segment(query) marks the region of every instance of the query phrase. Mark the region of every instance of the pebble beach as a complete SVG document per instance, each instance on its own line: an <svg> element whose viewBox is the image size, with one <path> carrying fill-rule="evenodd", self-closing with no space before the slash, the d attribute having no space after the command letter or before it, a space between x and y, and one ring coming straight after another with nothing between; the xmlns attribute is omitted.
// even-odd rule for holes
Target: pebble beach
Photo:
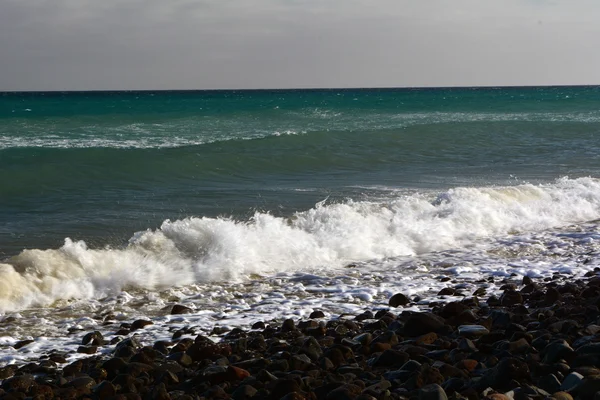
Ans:
<svg viewBox="0 0 600 400"><path fill-rule="evenodd" d="M398 292L389 298L387 307L328 317L317 309L304 318L290 318L277 323L258 321L248 328L214 329L210 334L200 333L195 326L171 327L172 335L164 340L149 341L154 323L149 318L118 323L111 315L98 317L96 330L70 332L72 340L78 342L75 357L56 348L22 365L7 365L0 369L2 398L65 399L374 399L592 399L600 397L600 310L600 269L596 268L580 278L559 274L543 279L508 277L498 281L500 293L488 296L464 292L464 285L453 285L451 281L425 307L417 305L421 300ZM194 310L176 303L165 312L172 318L184 317ZM23 340L11 345L16 350L35 344L35 340Z"/></svg>

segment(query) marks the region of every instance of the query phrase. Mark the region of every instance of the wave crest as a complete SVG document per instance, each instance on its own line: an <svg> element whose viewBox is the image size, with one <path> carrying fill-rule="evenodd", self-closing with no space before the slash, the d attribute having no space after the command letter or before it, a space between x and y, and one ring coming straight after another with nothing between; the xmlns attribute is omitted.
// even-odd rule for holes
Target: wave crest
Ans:
<svg viewBox="0 0 600 400"><path fill-rule="evenodd" d="M333 270L350 262L382 259L404 255L414 255L464 246L486 237L501 235L516 231L537 231L600 218L600 180L592 178L567 179L563 178L550 185L522 185L509 187L455 188L439 195L437 201L426 194L406 195L379 202L355 201L333 204L321 203L308 211L296 213L291 219L258 212L247 221L219 218L188 218L176 221L165 221L160 228L136 233L123 249L89 249L84 242L67 239L60 249L26 250L0 265L0 310L6 311L22 309L34 305L47 305L59 299L101 297L127 288L154 289L186 285L196 282L241 280L252 274L264 274L293 270L322 271Z"/></svg>

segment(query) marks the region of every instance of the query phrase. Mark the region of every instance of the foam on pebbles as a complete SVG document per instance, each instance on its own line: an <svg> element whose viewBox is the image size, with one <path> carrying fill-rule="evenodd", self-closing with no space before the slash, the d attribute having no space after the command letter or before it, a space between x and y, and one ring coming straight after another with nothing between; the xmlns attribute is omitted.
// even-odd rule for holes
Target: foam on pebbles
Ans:
<svg viewBox="0 0 600 400"><path fill-rule="evenodd" d="M491 299L484 300L469 296L455 297L446 302L429 302L429 311L400 308L377 308L325 318L313 310L314 318L288 318L280 322L262 321L251 328L225 329L206 335L191 326L174 325L169 338L150 340L161 328L145 319L105 325L113 329L118 326L129 334L117 335L109 329L80 331L74 336L83 350L75 357L55 349L25 364L0 367L0 395L18 398L233 399L309 399L313 400L376 399L424 399L428 400L459 399L595 399L600 391L600 348L597 336L600 313L600 274L599 270L576 279L534 279L530 282L506 286L505 292L520 291L524 302L507 306ZM547 292L558 291L560 298L549 304ZM38 338L21 345L19 351L42 341ZM533 292L524 291L532 282L537 286ZM167 312L180 311L181 307L169 307ZM465 318L473 321L468 324L461 323ZM167 316L181 318L180 313ZM168 319L161 323L169 327Z"/></svg>
<svg viewBox="0 0 600 400"><path fill-rule="evenodd" d="M183 336L201 333L217 339L220 333L236 328L249 328L258 322L271 323L289 318L304 319L315 313L322 313L323 318L360 314L366 309L383 309L391 306L406 310L428 310L437 305L465 297L489 298L488 303L512 307L522 304L523 298L537 291L540 284L550 281L560 282L591 273L600 265L597 223L588 223L551 231L517 234L473 243L470 247L420 255L352 264L344 268L315 271L284 272L265 276L254 275L241 282L215 282L176 287L157 292L144 290L123 291L101 299L57 301L52 307L27 309L0 317L0 365L28 362L59 348L70 360L82 357L77 353L81 337L85 332L98 331L107 337L129 335L141 328L148 342L168 339L177 331ZM447 308L443 317L453 316L460 325L474 325L476 317L468 310ZM550 287L545 291L543 301L547 304L562 300L565 295ZM598 288L590 287L584 292L584 296L594 296ZM135 320L149 321L152 325L138 327ZM600 328L596 325L586 328L593 336Z"/></svg>
<svg viewBox="0 0 600 400"><path fill-rule="evenodd" d="M186 394L208 398L279 398L297 393L308 398L427 398L441 394L436 385L450 398L500 397L543 398L547 395L593 398L597 383L599 316L600 278L596 276L600 263L596 222L552 231L511 235L498 239L476 242L467 248L354 264L334 270L289 272L251 277L245 281L196 284L157 292L138 290L123 291L101 299L60 301L47 308L28 309L4 315L0 323L0 375L3 390L31 394L51 390L55 397L72 394L102 396L130 393L161 398L177 398Z"/></svg>

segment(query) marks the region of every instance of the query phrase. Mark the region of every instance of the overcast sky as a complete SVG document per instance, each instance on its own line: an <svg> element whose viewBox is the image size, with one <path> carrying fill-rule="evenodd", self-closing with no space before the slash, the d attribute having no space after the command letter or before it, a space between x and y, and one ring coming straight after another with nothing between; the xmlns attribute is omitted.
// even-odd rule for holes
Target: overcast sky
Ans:
<svg viewBox="0 0 600 400"><path fill-rule="evenodd" d="M600 0L0 0L0 90L179 89L326 87L380 87L578 84L600 84Z"/></svg>

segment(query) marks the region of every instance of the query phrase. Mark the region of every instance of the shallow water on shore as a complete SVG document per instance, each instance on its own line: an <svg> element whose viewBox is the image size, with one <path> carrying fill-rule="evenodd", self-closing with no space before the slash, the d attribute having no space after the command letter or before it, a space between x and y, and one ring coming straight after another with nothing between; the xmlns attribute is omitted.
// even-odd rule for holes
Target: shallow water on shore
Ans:
<svg viewBox="0 0 600 400"><path fill-rule="evenodd" d="M61 300L47 308L36 308L6 314L0 324L0 364L23 363L54 351L65 353L69 361L86 355L75 353L83 335L97 329L110 341L123 324L139 319L150 320L153 324L130 334L139 334L142 341L149 344L158 340L170 340L174 332L185 328L191 338L196 334L212 335L214 340L229 330L238 327L249 329L255 322L276 323L288 318L305 319L315 310L323 311L326 318L357 315L364 311L389 308L388 301L393 294L400 292L408 296L413 303L395 311L429 309L431 302L444 302L472 296L476 289L484 289L481 299L501 293L500 287L508 282L520 285L524 275L536 280L555 279L562 281L576 279L600 266L600 225L595 221L540 232L508 235L496 239L485 238L463 248L347 265L334 270L303 272L284 272L262 276L256 275L235 283L224 282L186 285L161 291L125 290L113 296L87 300ZM170 315L171 308L175 303L191 308L190 314ZM12 348L19 340L31 339L35 342L18 349ZM437 295L442 288L454 288L455 295ZM110 352L110 346L98 351Z"/></svg>

